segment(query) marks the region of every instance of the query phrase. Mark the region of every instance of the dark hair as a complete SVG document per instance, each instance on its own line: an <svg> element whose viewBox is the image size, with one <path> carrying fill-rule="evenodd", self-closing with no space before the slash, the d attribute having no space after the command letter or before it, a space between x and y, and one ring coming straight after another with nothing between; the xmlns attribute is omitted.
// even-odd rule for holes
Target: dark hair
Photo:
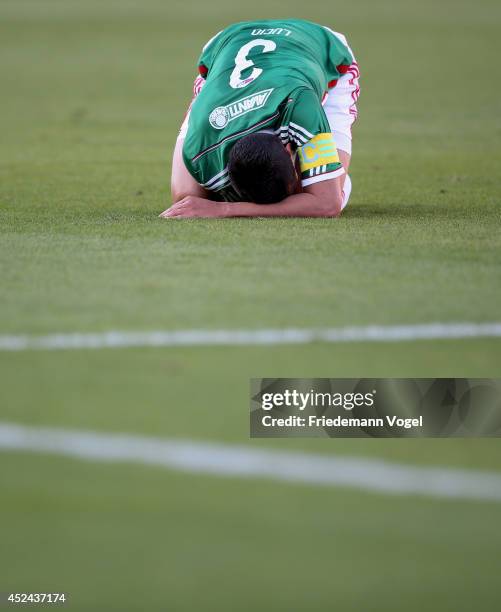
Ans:
<svg viewBox="0 0 501 612"><path fill-rule="evenodd" d="M230 151L228 167L231 184L243 199L258 204L268 204L278 202L291 194L296 180L295 170L290 156L279 138L273 134L265 133L252 133L238 140Z"/></svg>

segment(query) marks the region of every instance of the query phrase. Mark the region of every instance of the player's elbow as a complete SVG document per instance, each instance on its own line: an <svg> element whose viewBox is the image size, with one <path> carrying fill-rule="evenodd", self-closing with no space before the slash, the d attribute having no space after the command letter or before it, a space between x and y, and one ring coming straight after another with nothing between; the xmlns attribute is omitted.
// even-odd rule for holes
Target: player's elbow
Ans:
<svg viewBox="0 0 501 612"><path fill-rule="evenodd" d="M342 210L342 198L341 194L333 194L328 197L319 198L316 206L317 214L316 216L321 217L330 218L339 216Z"/></svg>

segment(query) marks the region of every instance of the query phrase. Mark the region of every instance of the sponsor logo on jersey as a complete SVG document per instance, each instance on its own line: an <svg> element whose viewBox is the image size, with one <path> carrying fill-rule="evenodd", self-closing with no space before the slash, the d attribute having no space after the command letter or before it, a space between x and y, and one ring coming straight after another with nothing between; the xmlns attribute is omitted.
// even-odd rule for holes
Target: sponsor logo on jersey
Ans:
<svg viewBox="0 0 501 612"><path fill-rule="evenodd" d="M272 88L249 95L226 106L221 106L217 107L210 113L209 118L210 125L215 129L221 130L230 122L248 113L264 107L273 89Z"/></svg>

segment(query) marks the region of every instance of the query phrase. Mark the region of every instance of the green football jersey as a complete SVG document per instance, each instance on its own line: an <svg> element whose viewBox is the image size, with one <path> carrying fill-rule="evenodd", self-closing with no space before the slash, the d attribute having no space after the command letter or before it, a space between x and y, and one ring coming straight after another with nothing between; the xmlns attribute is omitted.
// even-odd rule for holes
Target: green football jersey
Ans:
<svg viewBox="0 0 501 612"><path fill-rule="evenodd" d="M223 30L206 44L199 60L199 72L207 80L191 107L188 129L183 147L183 157L188 170L198 183L224 200L235 201L240 198L230 184L227 167L230 149L238 139L253 132L271 131L280 137L284 145L291 142L298 150L303 186L337 176L343 173L327 117L322 106L322 97L354 61L351 52L341 38L328 28L304 20L287 19L237 23Z"/></svg>

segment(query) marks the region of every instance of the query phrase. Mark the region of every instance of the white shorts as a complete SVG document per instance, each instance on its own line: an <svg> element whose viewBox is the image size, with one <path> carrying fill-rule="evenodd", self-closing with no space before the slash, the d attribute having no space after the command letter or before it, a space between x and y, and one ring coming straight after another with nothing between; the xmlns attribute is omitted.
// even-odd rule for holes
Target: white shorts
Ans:
<svg viewBox="0 0 501 612"><path fill-rule="evenodd" d="M357 103L360 92L359 80L360 74L356 59L348 68L345 74L340 77L334 87L328 91L322 102L323 107L330 125L337 148L351 155L352 153L352 126L358 116ZM350 50L354 59L355 57L348 44L345 36L328 28L327 29L333 34L341 40Z"/></svg>

